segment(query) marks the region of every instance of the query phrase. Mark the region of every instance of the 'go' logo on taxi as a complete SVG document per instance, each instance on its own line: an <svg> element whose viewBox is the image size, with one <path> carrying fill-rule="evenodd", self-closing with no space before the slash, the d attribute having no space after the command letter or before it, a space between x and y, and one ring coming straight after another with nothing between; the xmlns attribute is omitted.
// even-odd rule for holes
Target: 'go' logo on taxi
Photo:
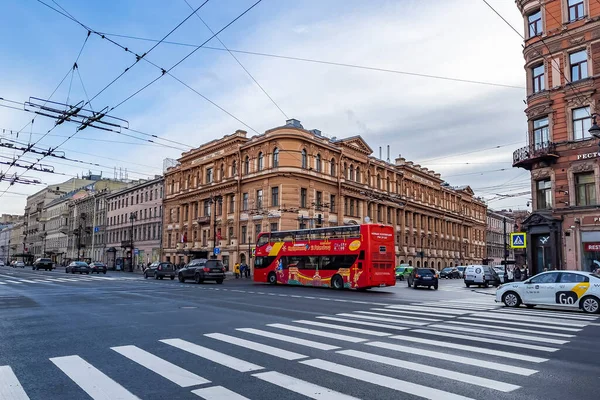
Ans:
<svg viewBox="0 0 600 400"><path fill-rule="evenodd" d="M571 291L560 291L555 293L555 299L557 304L569 304L567 305L574 304L578 299L578 298L577 294Z"/></svg>

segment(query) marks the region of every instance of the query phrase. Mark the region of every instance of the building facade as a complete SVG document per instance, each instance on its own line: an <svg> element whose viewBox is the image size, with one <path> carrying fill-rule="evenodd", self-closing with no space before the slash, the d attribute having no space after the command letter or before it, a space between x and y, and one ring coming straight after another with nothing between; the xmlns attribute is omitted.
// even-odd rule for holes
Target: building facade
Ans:
<svg viewBox="0 0 600 400"><path fill-rule="evenodd" d="M21 254L21 255L25 253L24 232L25 226L24 221L24 217L21 218L12 224L10 231L10 260L16 260L18 255Z"/></svg>
<svg viewBox="0 0 600 400"><path fill-rule="evenodd" d="M164 260L179 263L215 255L230 267L237 262L248 262L259 232L365 223L370 221L392 225L396 228L396 262L437 268L481 261L485 258L486 205L475 197L469 187L452 188L436 173L399 157L392 163L373 157L371 149L359 135L344 139L326 138L317 130L305 130L298 120L291 119L283 126L267 131L263 134L248 138L245 131L238 131L183 154L176 166L168 168L165 174L164 226L163 235Z"/></svg>
<svg viewBox="0 0 600 400"><path fill-rule="evenodd" d="M531 171L531 186L534 212L521 224L527 233L527 263L532 273L537 273L545 269L570 269L590 271L600 266L600 216L598 198L600 191L600 176L598 142L589 133L594 113L598 111L600 62L600 2L586 0L516 0L517 5L523 16L526 36L524 52L527 88L527 107L525 111L529 126L528 145L513 153L513 166Z"/></svg>
<svg viewBox="0 0 600 400"><path fill-rule="evenodd" d="M128 187L119 191L114 192L106 196L106 261L109 268L126 269L130 267L132 252L134 266L149 263L160 260L161 252L161 241L164 189L163 185L164 181L163 177L158 176L151 180L136 182Z"/></svg>
<svg viewBox="0 0 600 400"><path fill-rule="evenodd" d="M487 248L487 264L492 266L503 265L506 251L506 261L515 262L515 255L514 251L510 246L510 233L515 232L515 219L507 212L497 212L488 208L487 213L486 248Z"/></svg>
<svg viewBox="0 0 600 400"><path fill-rule="evenodd" d="M0 260L6 264L10 263L10 252L11 254L10 246L10 242L12 227L12 225L4 225L4 227L0 229Z"/></svg>

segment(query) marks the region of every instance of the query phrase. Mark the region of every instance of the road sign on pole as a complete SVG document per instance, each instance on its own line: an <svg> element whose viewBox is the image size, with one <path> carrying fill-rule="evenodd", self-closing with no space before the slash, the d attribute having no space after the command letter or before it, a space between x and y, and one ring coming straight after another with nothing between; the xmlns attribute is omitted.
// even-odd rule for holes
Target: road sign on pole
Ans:
<svg viewBox="0 0 600 400"><path fill-rule="evenodd" d="M526 233L522 232L515 232L510 234L510 247L514 249L522 249L526 248Z"/></svg>
<svg viewBox="0 0 600 400"><path fill-rule="evenodd" d="M219 255L220 253L220 248L214 248L214 252L213 250L214 255Z"/></svg>

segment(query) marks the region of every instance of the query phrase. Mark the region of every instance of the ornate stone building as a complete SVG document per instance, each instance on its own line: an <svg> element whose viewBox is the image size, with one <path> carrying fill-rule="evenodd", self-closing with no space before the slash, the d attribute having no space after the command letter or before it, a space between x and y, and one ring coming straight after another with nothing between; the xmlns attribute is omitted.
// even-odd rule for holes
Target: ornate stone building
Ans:
<svg viewBox="0 0 600 400"><path fill-rule="evenodd" d="M536 273L548 268L590 270L600 266L600 216L598 198L600 179L598 140L591 137L588 131L592 124L593 115L598 110L599 84L596 80L600 71L600 2L588 0L516 0L517 5L523 16L526 36L524 50L527 90L528 145L514 152L512 165L531 171L531 183L533 212L522 224L528 235L527 258L531 272Z"/></svg>
<svg viewBox="0 0 600 400"><path fill-rule="evenodd" d="M441 179L440 175L398 157L392 164L372 156L372 150L360 136L339 139L322 137L320 130L305 130L298 120L291 119L283 126L269 130L262 134L248 138L244 130L210 142L183 154L177 165L168 169L165 174L164 228L163 235L163 259L176 263L187 262L192 258L216 255L227 265L247 261L259 232L362 223L368 221L396 226L396 262L440 268L452 265L481 262L485 257L486 205L475 197L469 187L452 188Z"/></svg>

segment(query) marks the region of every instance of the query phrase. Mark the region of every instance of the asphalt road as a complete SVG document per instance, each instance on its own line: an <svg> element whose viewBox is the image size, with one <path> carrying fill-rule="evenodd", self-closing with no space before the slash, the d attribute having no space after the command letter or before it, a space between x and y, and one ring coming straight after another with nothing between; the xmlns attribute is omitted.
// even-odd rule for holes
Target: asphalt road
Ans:
<svg viewBox="0 0 600 400"><path fill-rule="evenodd" d="M96 276L66 274L60 269L49 272L0 267L0 400L46 399L258 399L420 399L579 399L598 399L597 389L600 376L600 320L577 312L520 308L508 310L494 303L494 289L468 289L458 280L441 280L439 290L411 289L402 281L395 287L360 292L254 284L248 280L229 279L222 285L146 279L139 275L112 273Z"/></svg>

